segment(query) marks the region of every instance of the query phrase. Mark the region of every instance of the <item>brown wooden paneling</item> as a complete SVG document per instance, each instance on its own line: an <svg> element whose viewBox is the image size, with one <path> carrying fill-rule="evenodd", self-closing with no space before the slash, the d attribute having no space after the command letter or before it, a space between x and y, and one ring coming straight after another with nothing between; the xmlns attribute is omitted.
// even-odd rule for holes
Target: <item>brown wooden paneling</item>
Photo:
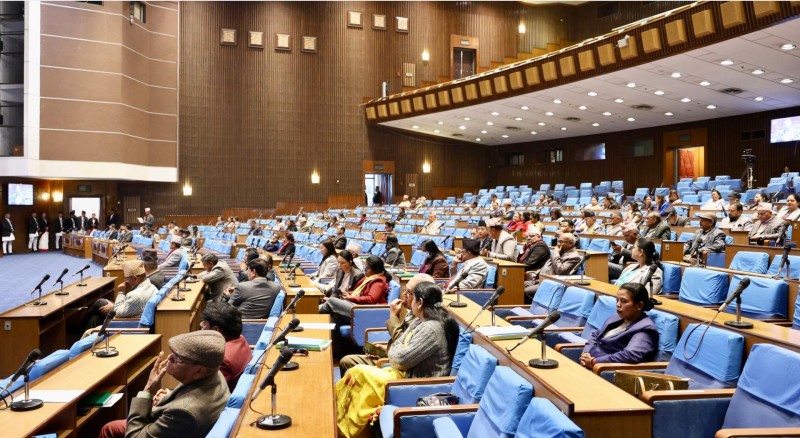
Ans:
<svg viewBox="0 0 800 438"><path fill-rule="evenodd" d="M77 160L91 162L124 162L128 164L169 167L177 167L176 156L177 144L165 142L154 142L116 134L41 130L40 135L40 155L50 160L61 160L68 161Z"/></svg>

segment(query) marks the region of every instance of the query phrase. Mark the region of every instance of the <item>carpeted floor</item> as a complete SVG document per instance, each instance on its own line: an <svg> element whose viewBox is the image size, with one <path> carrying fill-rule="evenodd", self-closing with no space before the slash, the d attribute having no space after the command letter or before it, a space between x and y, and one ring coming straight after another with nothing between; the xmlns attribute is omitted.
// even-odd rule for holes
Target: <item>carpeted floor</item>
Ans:
<svg viewBox="0 0 800 438"><path fill-rule="evenodd" d="M33 298L31 292L41 280L46 273L52 277L45 282L42 288L43 295L56 290L54 283L65 267L70 270L64 278L65 286L77 281L79 277L70 278L72 274L78 271L88 264L90 267L84 273L84 278L91 276L102 276L102 267L89 260L68 256L56 251L38 253L16 254L0 258L0 313L4 312L27 302Z"/></svg>

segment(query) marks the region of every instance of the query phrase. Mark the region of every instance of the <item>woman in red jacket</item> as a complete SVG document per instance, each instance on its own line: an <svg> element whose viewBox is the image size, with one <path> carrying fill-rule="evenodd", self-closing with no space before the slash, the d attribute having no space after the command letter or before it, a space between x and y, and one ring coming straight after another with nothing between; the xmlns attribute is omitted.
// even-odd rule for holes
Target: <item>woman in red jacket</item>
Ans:
<svg viewBox="0 0 800 438"><path fill-rule="evenodd" d="M422 250L426 252L428 256L427 257L420 268L418 273L424 273L430 275L435 278L449 278L450 274L449 269L449 264L445 256L432 240L427 240L421 244Z"/></svg>
<svg viewBox="0 0 800 438"><path fill-rule="evenodd" d="M387 304L390 276L385 270L383 261L379 257L372 255L366 259L365 277L356 284L355 290L328 298L324 298L318 309L320 314L331 314L338 325L345 325L350 324L351 309L356 305Z"/></svg>

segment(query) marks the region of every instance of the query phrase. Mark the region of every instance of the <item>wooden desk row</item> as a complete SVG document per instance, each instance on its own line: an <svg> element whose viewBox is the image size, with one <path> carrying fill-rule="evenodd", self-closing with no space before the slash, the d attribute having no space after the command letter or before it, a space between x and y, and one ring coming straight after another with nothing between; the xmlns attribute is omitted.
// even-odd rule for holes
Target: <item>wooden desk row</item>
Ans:
<svg viewBox="0 0 800 438"><path fill-rule="evenodd" d="M76 234L68 234L63 234L63 249L65 254L76 257L89 259L93 258L92 242L93 238L89 236Z"/></svg>
<svg viewBox="0 0 800 438"><path fill-rule="evenodd" d="M80 390L81 394L70 402L64 403L44 403L43 407L32 411L16 412L9 410L0 411L0 422L3 426L2 436L10 438L26 438L36 434L56 433L59 438L97 437L103 425L112 420L126 418L130 399L144 387L153 364L160 350L160 335L114 335L109 342L119 352L118 356L107 358L97 358L88 351L53 370L31 384L31 390ZM124 397L111 408L92 408L88 412L79 414L78 402L93 392L125 393ZM21 362L28 353L22 355L12 354L13 360ZM19 401L22 397L22 389L13 397Z"/></svg>

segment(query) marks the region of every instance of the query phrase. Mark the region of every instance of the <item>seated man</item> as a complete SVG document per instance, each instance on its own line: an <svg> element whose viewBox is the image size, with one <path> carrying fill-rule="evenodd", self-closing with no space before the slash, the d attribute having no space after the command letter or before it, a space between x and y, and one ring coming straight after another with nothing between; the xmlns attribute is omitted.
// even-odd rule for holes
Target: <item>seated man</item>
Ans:
<svg viewBox="0 0 800 438"><path fill-rule="evenodd" d="M170 235L170 251L163 262L157 268L162 269L168 267L172 267L179 266L182 257L181 244L181 237L178 235Z"/></svg>
<svg viewBox="0 0 800 438"><path fill-rule="evenodd" d="M258 250L252 247L250 247L245 249L245 254L243 259L240 265L240 271L237 277L238 283L249 281L248 272L248 263L252 260L259 258Z"/></svg>
<svg viewBox="0 0 800 438"><path fill-rule="evenodd" d="M613 212L609 218L610 223L605 226L605 230L603 232L604 235L613 236L623 236L622 229L623 218L621 212Z"/></svg>
<svg viewBox="0 0 800 438"><path fill-rule="evenodd" d="M525 270L528 275L535 277L539 271L547 262L550 258L550 249L543 239L538 230L534 227L529 229L525 236L526 240L521 254L517 262L526 265Z"/></svg>
<svg viewBox="0 0 800 438"><path fill-rule="evenodd" d="M117 240L119 235L118 230L117 232L116 227L114 224L110 224L108 230L109 233L107 238L110 240ZM61 211L60 213L59 211L59 215L62 215Z"/></svg>
<svg viewBox="0 0 800 438"><path fill-rule="evenodd" d="M362 246L355 242L351 242L347 244L345 249L349 251L353 257L355 266L361 270L362 272L366 272L366 267L364 259L360 257L363 250Z"/></svg>
<svg viewBox="0 0 800 438"><path fill-rule="evenodd" d="M609 272L609 280L612 282L618 279L625 266L634 261L631 251L640 235L639 230L633 223L626 223L621 226L624 240L620 246L616 242L612 242L612 252L609 256L608 270Z"/></svg>
<svg viewBox="0 0 800 438"><path fill-rule="evenodd" d="M247 270L249 281L242 282L235 286L229 288L223 292L229 303L240 310L244 319L260 319L267 318L276 298L280 291L280 286L266 279L269 268L264 259L256 258L248 262L248 270Z"/></svg>
<svg viewBox="0 0 800 438"><path fill-rule="evenodd" d="M451 276L443 288L445 292L455 292L450 288L454 288L455 282L461 279L458 286L461 289L471 289L482 288L485 283L488 270L488 265L484 259L479 255L479 242L474 239L464 239L460 253L453 260L450 267L450 272ZM459 263L463 263L460 269L457 268ZM461 278L463 274L467 274L465 278Z"/></svg>
<svg viewBox="0 0 800 438"><path fill-rule="evenodd" d="M279 236L276 232L271 238L269 242L265 245L264 250L268 252L276 252L280 248L279 241Z"/></svg>
<svg viewBox="0 0 800 438"><path fill-rule="evenodd" d="M421 227L420 234L434 235L438 235L440 231L442 225L440 221L438 221L436 212L431 211L429 214L428 221L425 226Z"/></svg>
<svg viewBox="0 0 800 438"><path fill-rule="evenodd" d="M673 207L669 207L663 211L662 217L666 217L666 220L669 226L680 227L684 227L688 225L689 221L688 217L680 215L677 212Z"/></svg>
<svg viewBox="0 0 800 438"><path fill-rule="evenodd" d="M143 260L130 260L123 263L122 267L125 282L119 285L116 299L113 303L105 299L98 299L88 311L84 317L84 326L87 330L101 325L106 316L111 310L115 310L117 318L136 318L141 316L147 302L153 294L157 292L156 287L147 279Z"/></svg>
<svg viewBox="0 0 800 438"><path fill-rule="evenodd" d="M753 226L753 221L748 217L743 216L743 207L741 203L737 202L728 205L728 215L720 222L719 227L721 229L729 229L733 231L750 231Z"/></svg>
<svg viewBox="0 0 800 438"><path fill-rule="evenodd" d="M576 231L580 234L599 234L603 231L601 225L597 223L597 219L594 211L589 210L585 210L583 213L584 221L581 225Z"/></svg>
<svg viewBox="0 0 800 438"><path fill-rule="evenodd" d="M684 252L683 261L690 263L696 263L698 257L702 258L702 252L711 252L718 253L723 251L726 245L725 240L725 234L720 230L715 228L716 218L716 214L709 212L702 212L697 214L700 219L701 230L696 231L692 239L684 245Z"/></svg>
<svg viewBox="0 0 800 438"><path fill-rule="evenodd" d="M486 221L487 228L489 235L493 240L489 248L484 248L480 255L487 257L510 261L515 261L517 257L516 239L507 232L503 230L503 225L501 220L497 218L492 218Z"/></svg>
<svg viewBox="0 0 800 438"><path fill-rule="evenodd" d="M654 211L647 214L645 220L647 227L644 236L645 237L652 240L658 239L659 240L669 240L671 237L671 231L669 225L663 222L659 213Z"/></svg>
<svg viewBox="0 0 800 438"><path fill-rule="evenodd" d="M549 260L539 272L539 276L544 274L553 275L567 275L580 263L581 257L577 250L575 249L576 239L575 235L571 233L565 233L560 235L557 242L558 250L556 254ZM525 281L525 286L526 300L531 299L535 294L539 286L538 275L536 279Z"/></svg>
<svg viewBox="0 0 800 438"><path fill-rule="evenodd" d="M210 253L203 255L201 262L206 272L199 273L198 277L202 282L208 285L206 293L206 298L208 302L222 300L223 291L238 284L236 277L226 262L219 260L216 255Z"/></svg>
<svg viewBox="0 0 800 438"><path fill-rule="evenodd" d="M338 225L336 228L336 234L333 240L334 248L338 250L342 250L346 248L347 242L347 238L345 235L345 225Z"/></svg>
<svg viewBox="0 0 800 438"><path fill-rule="evenodd" d="M415 288L420 284L426 282L434 283L434 278L426 274L418 274L410 279L401 293L400 297L389 304L390 312L390 316L386 323L386 327L390 335L390 340L385 344L375 344L375 346L384 350L388 351L393 343L402 335L415 318L411 308L411 304L413 300ZM339 365L342 377L347 370L359 364L375 365L380 357L372 355L353 354L343 357L340 361ZM401 318L401 310L405 308L405 316Z"/></svg>
<svg viewBox="0 0 800 438"><path fill-rule="evenodd" d="M142 251L142 260L144 264L145 271L147 278L157 290L160 290L166 282L165 276L164 272L159 269L158 262L157 251L153 249L146 249Z"/></svg>
<svg viewBox="0 0 800 438"><path fill-rule="evenodd" d="M101 431L100 438L191 437L205 437L225 408L230 392L220 370L225 354L225 338L217 331L203 330L178 335L169 339L170 354L165 358L162 351L156 360L144 389L131 399L127 420L117 420L106 424ZM168 392L160 387L164 374L169 374L181 383L173 390Z"/></svg>
<svg viewBox="0 0 800 438"><path fill-rule="evenodd" d="M783 236L788 223L784 221L773 213L772 203L763 202L758 205L757 211L758 219L754 224L749 234L749 238L750 244L763 244L765 240L773 241L777 241Z"/></svg>
<svg viewBox="0 0 800 438"><path fill-rule="evenodd" d="M120 231L118 237L119 243L131 243L134 237L130 229L130 225L124 224L120 226Z"/></svg>
<svg viewBox="0 0 800 438"><path fill-rule="evenodd" d="M225 350L224 357L220 370L227 383L229 390L233 391L239 379L252 357L252 353L247 340L242 335L242 313L234 307L220 302L207 304L202 313L202 319L200 323L200 329L218 331L225 339Z"/></svg>

